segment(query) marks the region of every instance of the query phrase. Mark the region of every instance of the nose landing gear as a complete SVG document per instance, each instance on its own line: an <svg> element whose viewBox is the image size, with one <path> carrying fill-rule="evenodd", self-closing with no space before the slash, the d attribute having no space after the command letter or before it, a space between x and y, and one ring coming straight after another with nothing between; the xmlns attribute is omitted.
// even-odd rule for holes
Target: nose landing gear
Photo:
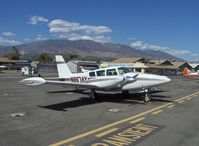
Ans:
<svg viewBox="0 0 199 146"><path fill-rule="evenodd" d="M140 96L143 97L143 100L145 103L147 103L151 101L151 98L149 94L149 90L148 89L143 89L141 92L135 92L135 93L141 93L141 95L143 95L143 96ZM122 95L126 96L130 94L128 90L124 90L124 91L122 91ZM144 95L143 94L144 94Z"/></svg>
<svg viewBox="0 0 199 146"><path fill-rule="evenodd" d="M144 91L145 94L143 100L145 101L143 102L148 102L152 99L151 98L149 95L149 90L147 89L145 90Z"/></svg>

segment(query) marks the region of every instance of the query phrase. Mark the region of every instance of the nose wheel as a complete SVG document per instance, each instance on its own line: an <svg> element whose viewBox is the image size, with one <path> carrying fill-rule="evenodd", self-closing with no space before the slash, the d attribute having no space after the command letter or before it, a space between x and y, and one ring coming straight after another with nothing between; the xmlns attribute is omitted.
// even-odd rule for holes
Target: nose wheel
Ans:
<svg viewBox="0 0 199 146"><path fill-rule="evenodd" d="M148 102L152 99L151 98L148 93L149 93L148 89L146 89L145 92L144 98L144 102Z"/></svg>

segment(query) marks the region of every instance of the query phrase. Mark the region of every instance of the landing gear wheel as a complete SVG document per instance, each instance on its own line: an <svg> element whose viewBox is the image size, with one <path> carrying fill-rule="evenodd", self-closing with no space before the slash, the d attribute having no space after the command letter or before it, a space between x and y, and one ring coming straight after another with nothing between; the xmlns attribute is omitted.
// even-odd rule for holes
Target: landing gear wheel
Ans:
<svg viewBox="0 0 199 146"><path fill-rule="evenodd" d="M129 91L128 90L124 90L123 92L122 90L122 95L126 96L129 95Z"/></svg>
<svg viewBox="0 0 199 146"><path fill-rule="evenodd" d="M94 102L97 98L97 93L95 92L96 91L92 89L89 96L90 96L90 97Z"/></svg>
<svg viewBox="0 0 199 146"><path fill-rule="evenodd" d="M149 102L151 99L149 95L148 97L147 93L144 97L144 102Z"/></svg>
<svg viewBox="0 0 199 146"><path fill-rule="evenodd" d="M145 90L144 102L148 102L152 99L151 98L148 94L148 90Z"/></svg>

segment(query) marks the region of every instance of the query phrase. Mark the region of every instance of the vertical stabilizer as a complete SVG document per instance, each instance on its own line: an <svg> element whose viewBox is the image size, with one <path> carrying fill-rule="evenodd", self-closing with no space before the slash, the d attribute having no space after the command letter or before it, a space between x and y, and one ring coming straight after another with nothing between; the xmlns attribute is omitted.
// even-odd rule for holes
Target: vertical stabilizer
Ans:
<svg viewBox="0 0 199 146"><path fill-rule="evenodd" d="M68 67L68 66L65 62L64 58L60 55L56 55L55 57L57 65L58 74L59 78L65 78L69 76L70 76L71 72Z"/></svg>

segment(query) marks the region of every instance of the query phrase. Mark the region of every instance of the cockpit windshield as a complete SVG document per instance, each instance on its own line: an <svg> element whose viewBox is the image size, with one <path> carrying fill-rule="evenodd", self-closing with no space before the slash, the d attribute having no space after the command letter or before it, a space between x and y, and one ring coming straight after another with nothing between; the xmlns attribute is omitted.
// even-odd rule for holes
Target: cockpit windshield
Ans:
<svg viewBox="0 0 199 146"><path fill-rule="evenodd" d="M118 68L119 75L122 75L126 73L133 72L133 69L129 67L122 67Z"/></svg>

